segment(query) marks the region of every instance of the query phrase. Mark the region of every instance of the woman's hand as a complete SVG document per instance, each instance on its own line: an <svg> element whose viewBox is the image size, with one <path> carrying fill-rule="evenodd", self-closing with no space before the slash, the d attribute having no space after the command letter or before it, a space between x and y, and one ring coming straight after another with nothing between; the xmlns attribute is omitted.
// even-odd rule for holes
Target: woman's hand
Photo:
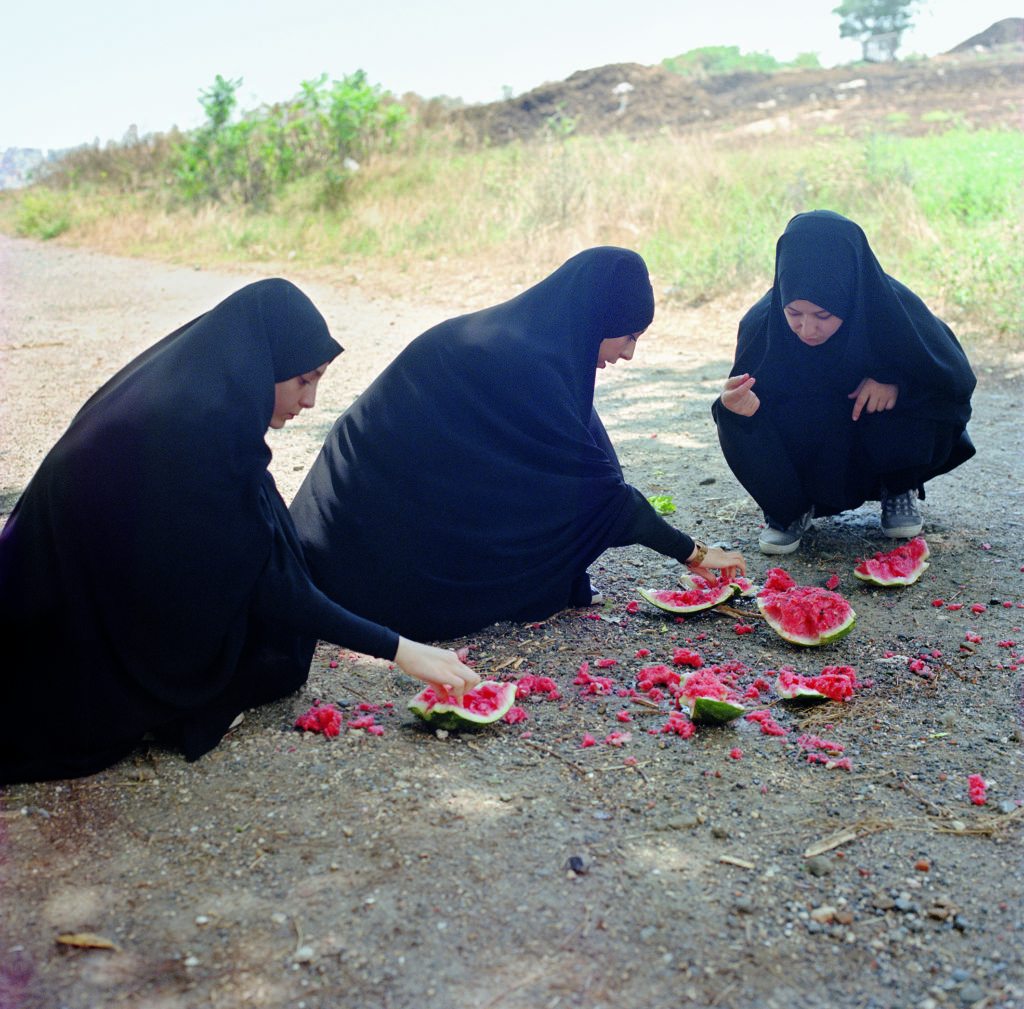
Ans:
<svg viewBox="0 0 1024 1009"><path fill-rule="evenodd" d="M434 686L443 698L452 695L459 697L479 684L481 678L471 669L462 663L454 652L400 637L395 659L400 668L409 675Z"/></svg>
<svg viewBox="0 0 1024 1009"><path fill-rule="evenodd" d="M868 413L891 409L895 406L898 396L898 386L893 384L882 384L871 378L864 378L853 392L849 394L848 398L855 400L852 418L856 422L866 406Z"/></svg>
<svg viewBox="0 0 1024 1009"><path fill-rule="evenodd" d="M737 576L744 576L746 571L745 561L741 553L737 551L727 551L717 546L712 546L707 549L702 561L697 565L687 563L688 569L711 583L717 580L717 576L709 569L715 569L719 571L722 579L727 581ZM691 557L695 557L700 551L696 547Z"/></svg>
<svg viewBox="0 0 1024 1009"><path fill-rule="evenodd" d="M723 406L731 412L744 416L752 416L758 409L760 405L760 399L751 391L756 379L748 374L742 374L729 377L726 381L720 398Z"/></svg>

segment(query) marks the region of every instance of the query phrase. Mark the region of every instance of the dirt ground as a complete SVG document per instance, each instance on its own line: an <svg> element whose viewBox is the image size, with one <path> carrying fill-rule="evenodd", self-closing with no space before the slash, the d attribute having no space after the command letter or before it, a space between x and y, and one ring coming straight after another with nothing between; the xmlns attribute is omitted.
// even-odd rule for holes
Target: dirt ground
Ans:
<svg viewBox="0 0 1024 1009"><path fill-rule="evenodd" d="M591 571L609 601L600 609L568 611L537 625L497 625L462 641L479 672L510 681L531 673L555 679L561 698L523 700L527 721L439 738L406 710L416 685L391 666L321 644L302 692L251 713L213 752L192 765L165 749L142 749L106 772L81 780L0 789L0 1009L235 1009L497 1009L726 1007L730 1009L919 1009L1024 1007L1024 725L1022 721L1024 567L1021 358L973 340L967 348L980 378L971 430L978 457L929 485L924 510L932 566L913 587L874 591L852 577L856 559L888 547L871 507L818 523L799 553L781 561L800 583L822 585L834 575L858 614L853 633L828 649L802 651L779 640L750 604L677 622L637 600L639 587L674 587L678 566L641 549L610 550ZM81 403L119 364L261 272L191 270L0 237L0 511L6 517L35 467ZM672 495L678 526L743 549L755 583L773 563L755 549L760 516L722 462L708 408L728 367L738 315L761 291L745 291L695 309L664 301L633 362L599 374L597 402L631 481L650 495ZM319 304L347 351L322 382L318 407L271 436L274 475L289 500L335 417L404 344L436 320L511 295L484 273L434 285L432 302L392 284L289 273ZM698 651L707 665L730 665L741 691L785 665L810 675L829 665L852 665L862 684L850 702L796 708L768 692L746 708L769 711L786 734L768 735L746 718L684 738L659 731L667 714L617 694L587 695L574 681L582 664L627 689L643 666L671 662L678 647ZM292 723L318 699L336 704L350 721L369 703L382 736L347 727L337 739L298 732ZM38 654L7 659L40 680L40 733L60 731L61 699L47 690L47 672L66 659L40 645ZM808 762L809 735L826 739L848 768ZM987 803L969 801L968 774L988 781ZM604 742L614 731L631 734L620 746Z"/></svg>

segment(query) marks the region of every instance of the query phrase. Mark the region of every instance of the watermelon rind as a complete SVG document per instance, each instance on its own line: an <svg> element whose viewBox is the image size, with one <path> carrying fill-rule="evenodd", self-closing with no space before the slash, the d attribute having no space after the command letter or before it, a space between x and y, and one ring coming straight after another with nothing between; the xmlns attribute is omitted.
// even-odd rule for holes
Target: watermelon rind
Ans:
<svg viewBox="0 0 1024 1009"><path fill-rule="evenodd" d="M702 593L702 598L697 601L690 603L673 602L671 597L679 597L686 593L669 590L638 589L639 594L652 605L666 612L677 614L691 614L711 609L726 602L734 596L738 588L732 584L718 586L710 593ZM697 592L702 591L695 588L689 591Z"/></svg>
<svg viewBox="0 0 1024 1009"><path fill-rule="evenodd" d="M483 681L477 687L463 695L461 699L453 697L443 701L438 699L433 687L429 685L408 703L408 708L432 727L449 731L476 728L499 721L514 705L516 697L516 684L493 681ZM482 703L488 706L487 712L471 710L470 705L478 705Z"/></svg>
<svg viewBox="0 0 1024 1009"><path fill-rule="evenodd" d="M734 720L744 712L744 706L729 696L729 690L711 670L698 670L686 675L681 682L681 696L690 707L691 721L698 722L722 724Z"/></svg>
<svg viewBox="0 0 1024 1009"><path fill-rule="evenodd" d="M838 594L825 589L807 586L795 586L784 591L763 593L757 597L757 604L768 625L787 642L804 647L815 647L829 645L843 638L852 630L855 623L856 614L849 602ZM794 607L801 605L820 606L842 604L843 618L827 629L802 632L792 627L785 627L783 606Z"/></svg>
<svg viewBox="0 0 1024 1009"><path fill-rule="evenodd" d="M758 591L758 587L747 579L742 577L737 577L730 582L738 591L738 595L743 598L749 598L755 596Z"/></svg>
<svg viewBox="0 0 1024 1009"><path fill-rule="evenodd" d="M854 574L858 579L880 587L906 586L914 583L929 566L926 559L931 555L926 541L921 537L917 537L885 553L876 553L873 558L863 558L854 569Z"/></svg>
<svg viewBox="0 0 1024 1009"><path fill-rule="evenodd" d="M706 697L696 697L689 699L691 708L691 721L698 722L724 724L737 718L742 715L745 709L741 704L727 700L718 700Z"/></svg>

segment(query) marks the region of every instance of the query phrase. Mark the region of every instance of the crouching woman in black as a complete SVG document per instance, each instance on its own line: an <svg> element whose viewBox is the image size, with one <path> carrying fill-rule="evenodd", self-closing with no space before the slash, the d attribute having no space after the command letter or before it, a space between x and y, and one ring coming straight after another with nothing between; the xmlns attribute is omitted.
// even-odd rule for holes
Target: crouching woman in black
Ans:
<svg viewBox="0 0 1024 1009"><path fill-rule="evenodd" d="M249 285L134 359L85 403L31 480L0 534L0 636L10 657L0 677L0 783L78 777L101 770L128 753L147 732L181 749L190 761L214 747L241 710L287 695L305 682L317 638L396 662L411 675L459 693L479 680L453 653L408 641L386 627L362 619L328 599L311 583L291 519L267 468L271 455L264 436L313 404L318 381L340 349L313 303L287 280L266 280Z"/></svg>
<svg viewBox="0 0 1024 1009"><path fill-rule="evenodd" d="M962 348L947 325L931 313L919 297L883 271L858 224L830 211L815 211L794 216L777 244L774 285L740 320L734 368L712 410L725 458L736 477L763 510L766 524L758 543L766 555L795 552L813 518L838 514L869 501L881 501L881 531L892 538L915 537L924 526L918 504L927 481L960 465L976 453L966 430L975 377Z"/></svg>

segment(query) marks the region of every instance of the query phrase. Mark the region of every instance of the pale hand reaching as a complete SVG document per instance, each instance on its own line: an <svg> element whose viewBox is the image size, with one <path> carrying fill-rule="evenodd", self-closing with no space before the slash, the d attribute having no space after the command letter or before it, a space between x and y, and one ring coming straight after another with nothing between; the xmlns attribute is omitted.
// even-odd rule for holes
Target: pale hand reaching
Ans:
<svg viewBox="0 0 1024 1009"><path fill-rule="evenodd" d="M739 551L727 551L715 545L708 548L700 567L687 565L689 570L710 582L716 581L717 577L711 569L719 570L722 580L727 581L738 576L745 576L746 570L745 560Z"/></svg>
<svg viewBox="0 0 1024 1009"><path fill-rule="evenodd" d="M465 692L474 688L480 683L480 677L470 668L462 663L454 652L400 637L395 662L408 675L434 686L440 696L445 699L450 695L462 697Z"/></svg>

